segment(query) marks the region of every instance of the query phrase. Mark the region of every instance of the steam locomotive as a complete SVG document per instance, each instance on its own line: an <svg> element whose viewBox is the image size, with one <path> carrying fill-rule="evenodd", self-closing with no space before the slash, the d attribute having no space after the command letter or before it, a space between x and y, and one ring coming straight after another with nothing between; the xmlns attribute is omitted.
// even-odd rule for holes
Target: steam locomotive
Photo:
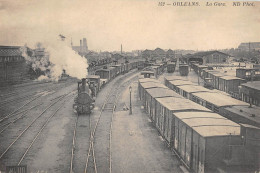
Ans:
<svg viewBox="0 0 260 173"><path fill-rule="evenodd" d="M74 102L73 108L75 109L78 114L90 114L92 109L94 108L94 100L91 95L91 89L90 91L89 86L86 81L86 78L83 78L82 81L78 82L78 94L75 99Z"/></svg>

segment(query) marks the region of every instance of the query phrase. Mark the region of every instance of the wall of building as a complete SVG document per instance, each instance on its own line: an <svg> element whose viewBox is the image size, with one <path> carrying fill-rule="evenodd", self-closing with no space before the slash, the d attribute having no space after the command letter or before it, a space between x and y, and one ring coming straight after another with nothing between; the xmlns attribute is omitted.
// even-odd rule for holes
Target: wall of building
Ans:
<svg viewBox="0 0 260 173"><path fill-rule="evenodd" d="M222 64L227 63L228 57L227 55L219 53L212 53L214 54L210 54L203 57L203 64Z"/></svg>

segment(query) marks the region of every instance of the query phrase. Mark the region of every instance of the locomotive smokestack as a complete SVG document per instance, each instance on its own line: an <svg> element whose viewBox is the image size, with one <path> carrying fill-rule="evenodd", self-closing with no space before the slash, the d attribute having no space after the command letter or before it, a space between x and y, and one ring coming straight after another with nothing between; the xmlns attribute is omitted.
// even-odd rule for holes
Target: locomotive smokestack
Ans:
<svg viewBox="0 0 260 173"><path fill-rule="evenodd" d="M82 91L86 91L86 78L83 78L82 81Z"/></svg>

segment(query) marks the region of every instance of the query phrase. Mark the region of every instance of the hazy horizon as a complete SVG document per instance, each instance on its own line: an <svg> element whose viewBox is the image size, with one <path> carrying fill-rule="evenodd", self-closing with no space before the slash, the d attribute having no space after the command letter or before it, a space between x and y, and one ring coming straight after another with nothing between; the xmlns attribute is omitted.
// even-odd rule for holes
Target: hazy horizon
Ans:
<svg viewBox="0 0 260 173"><path fill-rule="evenodd" d="M231 1L226 1L227 7L205 7L205 1L200 1L200 7L179 7L167 6L161 7L157 5L159 1L147 0L114 0L100 1L82 0L72 1L68 0L56 1L52 0L40 1L28 0L14 1L0 0L0 45L16 45L23 46L26 42L29 47L34 47L35 43L56 37L60 34L64 35L70 42L71 37L75 46L79 44L79 40L85 37L90 50L100 51L120 51L120 45L123 44L123 51L151 49L152 50L158 47L164 49L210 50L217 49L236 48L242 42L260 42L259 32L260 28L260 2L255 2L255 7L233 7ZM175 2L168 0L164 2Z"/></svg>

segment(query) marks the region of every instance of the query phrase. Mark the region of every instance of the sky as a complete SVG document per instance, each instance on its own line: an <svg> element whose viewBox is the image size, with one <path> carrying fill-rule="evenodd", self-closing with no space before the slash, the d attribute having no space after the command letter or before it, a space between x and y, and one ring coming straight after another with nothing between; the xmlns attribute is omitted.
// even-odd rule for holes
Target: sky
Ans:
<svg viewBox="0 0 260 173"><path fill-rule="evenodd" d="M226 1L226 7L213 6L209 7L205 5L206 1L199 1L200 6L192 7L170 6L158 6L158 2L163 1L151 0L41 0L0 0L0 45L17 45L21 46L26 43L30 47L34 47L35 43L48 39L52 40L55 37L60 34L64 35L67 39L72 40L74 45L79 45L79 40L84 37L87 38L88 46L90 50L100 51L119 51L121 43L125 51L148 49L154 49L158 47L165 49L185 49L202 50L232 48L238 47L241 42L260 42L260 2L255 2L253 7L242 6L238 7L232 6L233 1ZM182 0L162 0L167 3L180 2Z"/></svg>

